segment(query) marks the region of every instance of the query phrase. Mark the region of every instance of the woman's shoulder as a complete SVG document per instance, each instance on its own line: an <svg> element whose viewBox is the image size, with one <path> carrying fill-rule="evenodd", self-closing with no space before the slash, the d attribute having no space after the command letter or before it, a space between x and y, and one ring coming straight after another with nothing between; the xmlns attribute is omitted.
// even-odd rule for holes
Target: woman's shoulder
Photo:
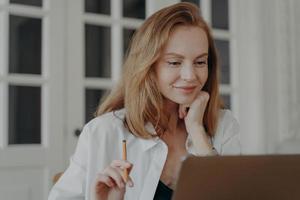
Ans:
<svg viewBox="0 0 300 200"><path fill-rule="evenodd" d="M116 110L109 112L105 113L94 118L85 125L91 129L96 128L96 127L105 125L106 126L116 125L123 124L123 122L125 118L125 109L123 108L124 109Z"/></svg>
<svg viewBox="0 0 300 200"><path fill-rule="evenodd" d="M126 129L124 125L125 113L125 109L123 108L124 109L117 110L102 114L102 115L96 117L90 121L84 126L84 130L90 134L95 135L104 135L107 133L123 133Z"/></svg>
<svg viewBox="0 0 300 200"><path fill-rule="evenodd" d="M237 155L241 154L241 150L240 135L239 126L238 122L231 111L226 109L221 109L219 115L219 121L216 133L212 139L213 143L214 146L221 156L222 155Z"/></svg>
<svg viewBox="0 0 300 200"><path fill-rule="evenodd" d="M225 109L221 109L219 115L219 120L217 130L215 136L215 137L219 137L222 138L223 142L229 138L236 134L239 134L239 124L236 118L232 112L231 110Z"/></svg>
<svg viewBox="0 0 300 200"><path fill-rule="evenodd" d="M219 114L219 124L222 123L220 124L224 123L222 124L226 123L224 124L230 123L234 121L236 121L236 119L234 115L231 110L227 109L220 109Z"/></svg>

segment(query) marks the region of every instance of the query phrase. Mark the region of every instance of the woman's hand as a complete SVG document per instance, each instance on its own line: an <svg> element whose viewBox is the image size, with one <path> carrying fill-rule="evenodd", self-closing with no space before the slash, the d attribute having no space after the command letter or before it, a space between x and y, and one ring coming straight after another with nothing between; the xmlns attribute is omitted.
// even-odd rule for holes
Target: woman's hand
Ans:
<svg viewBox="0 0 300 200"><path fill-rule="evenodd" d="M193 101L190 105L180 105L179 108L179 117L180 119L184 119L187 131L190 133L194 127L199 127L203 126L203 119L207 104L209 100L209 95L208 93L204 91L200 91Z"/></svg>
<svg viewBox="0 0 300 200"><path fill-rule="evenodd" d="M133 182L132 180L129 175L128 178L127 183L123 176L123 170L127 168L129 174L132 168L132 164L127 161L121 160L115 160L106 168L105 168L103 172L97 174L97 176L95 184L95 195L97 200L123 200L126 188L126 183L129 187L133 187Z"/></svg>
<svg viewBox="0 0 300 200"><path fill-rule="evenodd" d="M191 137L194 147L196 151L196 155L204 156L208 155L212 155L214 154L213 147L211 143L210 138L207 134L203 125L203 119L204 115L209 99L209 95L208 93L204 91L200 91L190 106L185 105L180 105L179 108L179 118L183 119L184 117L185 125L186 129L189 134ZM186 109L189 108L188 110Z"/></svg>

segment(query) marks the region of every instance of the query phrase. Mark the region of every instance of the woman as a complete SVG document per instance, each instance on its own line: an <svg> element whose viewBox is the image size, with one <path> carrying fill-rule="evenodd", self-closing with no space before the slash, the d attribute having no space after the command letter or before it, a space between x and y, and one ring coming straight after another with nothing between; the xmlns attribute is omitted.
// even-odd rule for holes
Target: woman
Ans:
<svg viewBox="0 0 300 200"><path fill-rule="evenodd" d="M139 29L134 36L125 63L123 76L119 83L100 106L97 111L97 117L86 125L79 139L76 151L71 160L69 167L53 188L49 196L49 200L70 199L170 199L175 186L182 159L188 154L200 156L235 154L241 154L238 125L229 110L222 110L218 87L218 64L215 46L209 28L201 16L197 7L189 3L179 3L160 10L147 19ZM127 160L122 160L122 140L127 140ZM123 174L124 168L130 173L126 182Z"/></svg>

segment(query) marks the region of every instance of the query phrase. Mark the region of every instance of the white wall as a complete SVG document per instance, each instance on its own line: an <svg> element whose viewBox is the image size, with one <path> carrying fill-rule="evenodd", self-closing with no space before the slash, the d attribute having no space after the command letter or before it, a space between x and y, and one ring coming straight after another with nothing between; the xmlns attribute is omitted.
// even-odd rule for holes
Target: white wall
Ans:
<svg viewBox="0 0 300 200"><path fill-rule="evenodd" d="M300 105L299 81L300 73L299 66L300 62L299 57L300 50L299 46L300 42L297 36L300 35L300 26L297 22L299 17L300 2L296 0L289 0L285 1L277 0L254 0L250 1L235 1L236 15L240 17L236 18L237 50L239 73L239 107L242 138L245 153L252 154L284 152L296 152L300 153L300 149L297 149L291 146L300 146Z"/></svg>

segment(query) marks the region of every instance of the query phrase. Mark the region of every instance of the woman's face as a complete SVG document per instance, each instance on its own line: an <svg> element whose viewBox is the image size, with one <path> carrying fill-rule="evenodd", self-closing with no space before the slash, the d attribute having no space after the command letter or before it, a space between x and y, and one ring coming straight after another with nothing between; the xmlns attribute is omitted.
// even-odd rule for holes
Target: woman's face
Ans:
<svg viewBox="0 0 300 200"><path fill-rule="evenodd" d="M208 40L204 30L195 26L179 26L172 32L168 41L159 59L155 65L155 71L159 90L166 99L179 104L187 105L191 104L195 97L205 84L208 77Z"/></svg>

